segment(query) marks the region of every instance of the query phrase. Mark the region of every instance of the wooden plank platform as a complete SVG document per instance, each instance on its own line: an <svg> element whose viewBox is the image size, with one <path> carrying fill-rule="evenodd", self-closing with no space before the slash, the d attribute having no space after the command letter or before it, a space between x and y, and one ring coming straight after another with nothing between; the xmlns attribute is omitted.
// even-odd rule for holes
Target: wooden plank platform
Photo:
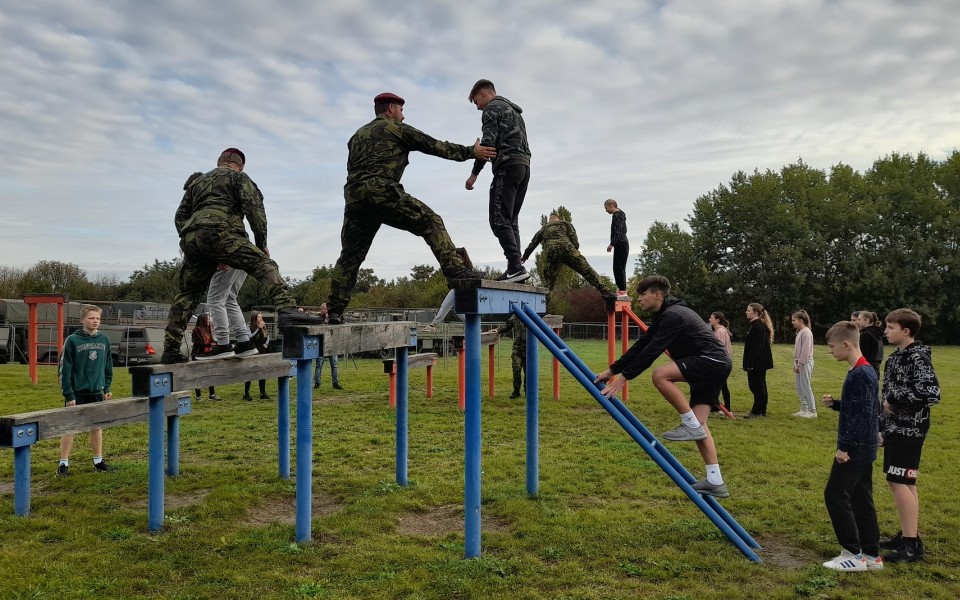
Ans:
<svg viewBox="0 0 960 600"><path fill-rule="evenodd" d="M172 379L172 390L189 390L244 382L257 379L269 379L294 375L293 366L290 360L282 358L279 354L274 353L242 358L234 358L200 361L177 364L157 364L137 366L129 368L132 379L133 394L137 396L151 396L157 388L154 376L169 375Z"/></svg>
<svg viewBox="0 0 960 600"><path fill-rule="evenodd" d="M310 336L320 336L320 356L330 356L378 351L385 349L408 347L415 344L415 333L416 323L409 321L349 323L341 325L319 325L286 327L283 334L283 356L289 358L301 358L304 338Z"/></svg>

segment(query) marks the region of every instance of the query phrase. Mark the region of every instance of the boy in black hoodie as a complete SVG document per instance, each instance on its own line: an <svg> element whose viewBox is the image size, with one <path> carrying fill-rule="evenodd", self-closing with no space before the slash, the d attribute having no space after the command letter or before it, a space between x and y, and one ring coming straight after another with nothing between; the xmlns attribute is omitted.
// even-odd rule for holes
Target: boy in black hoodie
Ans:
<svg viewBox="0 0 960 600"><path fill-rule="evenodd" d="M654 314L652 325L643 333L635 344L605 371L596 376L595 383L607 382L601 393L608 397L618 394L627 382L647 369L664 351L668 351L674 362L655 368L651 377L655 386L681 417L681 424L674 429L664 433L663 438L672 441L695 441L705 464L707 476L691 486L699 493L721 498L728 497L729 493L721 475L716 449L707 422L711 411L718 410L720 389L732 369L732 362L723 345L716 337L711 327L681 300L669 295L670 283L665 277L655 275L646 277L637 285L638 301L644 309ZM689 403L677 384L686 381L690 387Z"/></svg>
<svg viewBox="0 0 960 600"><path fill-rule="evenodd" d="M884 451L884 471L893 496L902 531L883 541L880 546L891 551L883 559L893 562L922 560L925 552L918 533L919 504L916 486L922 447L930 426L930 408L940 402L940 388L931 360L931 349L915 339L921 324L921 317L913 310L902 308L887 314L885 335L889 342L898 346L885 363L882 393L883 401L880 429Z"/></svg>

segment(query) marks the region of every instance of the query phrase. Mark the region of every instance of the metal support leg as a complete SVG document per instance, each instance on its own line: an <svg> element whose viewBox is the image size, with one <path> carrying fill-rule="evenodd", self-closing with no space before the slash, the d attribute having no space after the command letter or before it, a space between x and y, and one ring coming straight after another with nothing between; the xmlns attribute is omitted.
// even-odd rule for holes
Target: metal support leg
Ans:
<svg viewBox="0 0 960 600"><path fill-rule="evenodd" d="M312 359L297 359L296 459L296 542L305 543L311 542L312 516L312 390L310 386L311 376L310 370Z"/></svg>
<svg viewBox="0 0 960 600"><path fill-rule="evenodd" d="M473 558L480 555L481 545L481 386L480 333L480 315L467 313L465 317L465 339L464 343L466 356L464 358L465 382L465 558Z"/></svg>
<svg viewBox="0 0 960 600"><path fill-rule="evenodd" d="M164 396L149 397L149 407L148 460L149 464L148 485L148 527L151 532L157 532L162 528L164 516Z"/></svg>
<svg viewBox="0 0 960 600"><path fill-rule="evenodd" d="M280 377L278 380L278 392L277 396L278 408L278 465L279 477L286 480L290 480L290 455L291 451L290 424L290 400L289 396L290 384L290 377Z"/></svg>
<svg viewBox="0 0 960 600"><path fill-rule="evenodd" d="M19 516L25 516L29 514L30 508L30 483L31 475L30 468L31 448L29 445L14 447L14 502L15 514Z"/></svg>
<svg viewBox="0 0 960 600"><path fill-rule="evenodd" d="M539 384L538 361L538 341L533 331L528 328L526 332L526 374L525 389L527 406L526 417L526 485L528 495L535 496L538 492L538 479L539 469L538 465L539 447L538 425L539 419Z"/></svg>
<svg viewBox="0 0 960 600"><path fill-rule="evenodd" d="M409 397L408 390L409 385L408 348L396 348L396 358L395 365L396 377L395 381L396 391L396 479L398 485L404 486L408 485L408 413Z"/></svg>

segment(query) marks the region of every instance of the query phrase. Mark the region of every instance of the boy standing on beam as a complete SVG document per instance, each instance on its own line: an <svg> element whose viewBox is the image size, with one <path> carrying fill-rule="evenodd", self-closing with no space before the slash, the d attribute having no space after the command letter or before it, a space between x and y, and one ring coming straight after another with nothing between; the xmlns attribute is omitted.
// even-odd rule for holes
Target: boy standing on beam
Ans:
<svg viewBox="0 0 960 600"><path fill-rule="evenodd" d="M670 295L670 282L663 276L654 275L643 278L638 285L638 301L644 309L654 314L651 326L628 351L595 379L595 383L607 383L601 393L608 397L618 394L629 380L644 372L665 350L671 354L672 362L654 369L652 375L653 384L680 415L681 425L663 434L664 439L672 441L695 441L705 463L707 476L691 486L701 494L722 498L729 497L728 489L722 478L715 446L707 422L710 412L719 409L720 388L732 369L732 361L710 327L682 301ZM689 403L678 386L677 382L688 382L690 387Z"/></svg>

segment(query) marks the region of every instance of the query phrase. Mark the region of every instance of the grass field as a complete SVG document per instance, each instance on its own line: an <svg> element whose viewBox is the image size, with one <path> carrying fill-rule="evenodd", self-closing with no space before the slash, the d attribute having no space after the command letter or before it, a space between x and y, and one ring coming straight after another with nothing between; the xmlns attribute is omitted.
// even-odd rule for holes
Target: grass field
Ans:
<svg viewBox="0 0 960 600"><path fill-rule="evenodd" d="M663 598L960 598L960 506L953 488L960 470L960 410L954 402L960 382L960 348L935 348L934 361L944 391L924 451L920 489L921 531L929 556L925 563L889 566L881 572L838 574L819 565L839 552L823 503L822 492L835 448L837 414L825 409L815 421L788 417L799 408L793 388L792 346L774 346L777 368L769 373L770 418L757 420L710 419L731 497L720 502L764 547L762 565L749 562L566 372L561 377L561 400L552 400L549 361L541 352L540 494L534 499L525 494L524 404L506 399L510 392L509 343L498 348L497 398L483 400L483 553L481 559L463 560L463 416L457 408L456 359L444 359L434 370L435 397L426 401L424 370L410 372L410 485L404 489L394 484L394 421L380 360L340 361L340 377L346 391L331 393L326 365L323 388L314 394L314 544L294 545L294 483L277 479L275 403L241 401L242 385L217 389L226 401L194 403L192 414L181 419L181 476L166 479L166 524L160 534L148 533L146 424L105 430L105 457L119 469L107 475L93 472L87 436L77 435L69 478L54 478L58 454L56 439L34 446L31 516L13 516L13 451L0 452L0 598ZM39 386L30 385L26 367L0 364L0 415L61 405L54 367L41 367ZM628 405L655 434L673 427L679 420L643 374L631 387ZM838 394L846 367L817 347L814 392ZM897 531L896 515L878 463L875 467L875 499L884 535ZM606 347L603 342L573 342L571 347L597 371L605 367ZM735 370L730 382L735 412L747 412L751 403L743 371ZM674 443L669 446L698 479L704 470L694 444ZM118 369L114 397L130 396L130 378Z"/></svg>

